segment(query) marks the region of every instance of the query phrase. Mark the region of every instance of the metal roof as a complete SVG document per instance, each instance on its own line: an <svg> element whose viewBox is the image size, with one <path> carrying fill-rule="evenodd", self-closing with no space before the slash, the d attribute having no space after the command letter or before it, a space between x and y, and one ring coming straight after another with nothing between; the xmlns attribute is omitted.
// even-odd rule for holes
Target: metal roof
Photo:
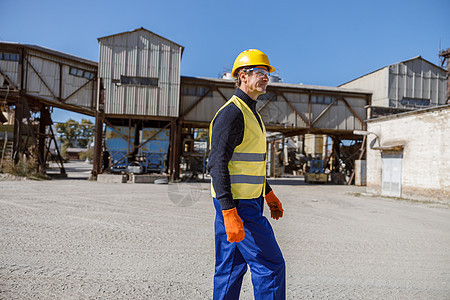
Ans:
<svg viewBox="0 0 450 300"><path fill-rule="evenodd" d="M374 73L386 68L399 64L406 63L415 60L419 59L445 72L447 72L446 70L439 66L438 66L423 58L419 55L410 59L396 63L385 66L381 68L375 70L364 75L358 77L342 84L338 85L338 87L340 87L344 85Z"/></svg>
<svg viewBox="0 0 450 300"><path fill-rule="evenodd" d="M28 44L23 44L15 42L1 41L0 42L0 47L3 46L18 48L24 47L25 48L33 49L39 51L49 54L57 56L81 63L90 65L94 67L98 67L98 63L90 60L73 55L63 52L55 50L41 46Z"/></svg>
<svg viewBox="0 0 450 300"><path fill-rule="evenodd" d="M300 90L321 92L322 91L338 93L346 93L363 94L365 95L372 94L372 91L360 89L353 89L336 87L320 86L313 85L295 84L284 83L274 82L269 82L268 86ZM221 83L229 85L234 85L234 80L218 78L196 77L184 76L180 76L183 81L195 80L198 81L207 81L217 83Z"/></svg>
<svg viewBox="0 0 450 300"><path fill-rule="evenodd" d="M435 106L427 108L419 109L400 113L369 119L365 121L369 123L390 119L401 118L409 115L420 114L428 112L444 110L450 110L450 104L446 105L443 105Z"/></svg>
<svg viewBox="0 0 450 300"><path fill-rule="evenodd" d="M183 46L168 39L149 30L143 27L130 31L128 31L110 35L98 38L98 41L115 36L125 34L131 33L137 31L145 31L154 35L155 35L160 38L165 40L178 46L182 48L181 55L182 55L184 51L184 46Z"/></svg>

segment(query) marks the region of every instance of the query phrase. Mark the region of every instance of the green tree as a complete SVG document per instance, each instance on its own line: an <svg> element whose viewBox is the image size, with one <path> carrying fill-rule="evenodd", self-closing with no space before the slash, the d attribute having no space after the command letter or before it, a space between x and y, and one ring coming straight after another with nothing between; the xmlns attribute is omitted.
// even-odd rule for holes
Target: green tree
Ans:
<svg viewBox="0 0 450 300"><path fill-rule="evenodd" d="M90 120L82 119L80 125L79 123L78 132L78 143L80 147L85 148L89 148L88 145L93 141L94 131L94 125Z"/></svg>
<svg viewBox="0 0 450 300"><path fill-rule="evenodd" d="M59 138L62 145L63 151L70 147L76 147L87 148L92 141L94 133L94 129L93 124L90 120L82 119L80 123L72 119L68 119L65 123L60 123L56 124L56 128L59 135Z"/></svg>
<svg viewBox="0 0 450 300"><path fill-rule="evenodd" d="M63 150L63 151L68 148L70 147L74 147L75 144L77 139L79 123L76 121L72 119L68 119L65 123L58 123L57 122L56 127Z"/></svg>

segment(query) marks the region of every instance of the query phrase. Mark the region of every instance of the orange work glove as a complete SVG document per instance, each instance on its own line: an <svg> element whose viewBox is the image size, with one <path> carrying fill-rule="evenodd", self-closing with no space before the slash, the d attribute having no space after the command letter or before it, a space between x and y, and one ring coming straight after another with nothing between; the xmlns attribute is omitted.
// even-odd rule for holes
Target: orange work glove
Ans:
<svg viewBox="0 0 450 300"><path fill-rule="evenodd" d="M245 233L243 223L241 219L237 213L237 210L235 206L234 208L226 210L222 210L222 212L224 219L224 223L227 236L227 240L232 243L235 242L239 242L243 240L245 236Z"/></svg>
<svg viewBox="0 0 450 300"><path fill-rule="evenodd" d="M283 216L283 211L282 205L280 201L277 197L273 192L274 191L270 191L265 197L265 199L271 211L271 216L272 218L277 220Z"/></svg>

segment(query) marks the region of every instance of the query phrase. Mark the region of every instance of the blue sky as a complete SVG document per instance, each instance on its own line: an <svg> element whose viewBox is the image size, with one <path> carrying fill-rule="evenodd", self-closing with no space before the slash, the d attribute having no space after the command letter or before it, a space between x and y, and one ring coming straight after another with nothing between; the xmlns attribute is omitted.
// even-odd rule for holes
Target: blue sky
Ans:
<svg viewBox="0 0 450 300"><path fill-rule="evenodd" d="M243 49L256 48L265 52L286 83L298 83L328 86L336 86L385 66L420 55L435 64L439 64L438 50L440 42L442 49L450 48L450 0L389 0L367 1L363 0L319 1L234 1L197 0L135 1L44 1L0 0L0 40L39 45L88 59L98 61L98 43L97 38L143 27L186 47L181 62L181 74L187 76L218 77L221 72L230 68L235 58ZM75 115L68 113L58 113L55 121L61 121Z"/></svg>

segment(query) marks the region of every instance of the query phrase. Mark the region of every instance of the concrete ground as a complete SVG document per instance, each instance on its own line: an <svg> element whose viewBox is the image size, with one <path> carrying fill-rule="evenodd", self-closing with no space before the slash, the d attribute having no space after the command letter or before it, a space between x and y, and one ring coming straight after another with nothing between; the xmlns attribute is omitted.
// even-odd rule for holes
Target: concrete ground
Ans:
<svg viewBox="0 0 450 300"><path fill-rule="evenodd" d="M213 222L215 213L211 200L208 183L183 183L166 185L144 184L111 184L86 181L91 166L83 163L69 163L67 167L69 179L47 181L0 181L0 299L212 299L214 254ZM365 187L322 185L305 185L302 178L270 179L272 187L283 203L286 215L278 221L270 220L287 263L287 299L450 299L450 210L448 205L375 197L364 194ZM250 272L245 276L240 299L253 299Z"/></svg>

